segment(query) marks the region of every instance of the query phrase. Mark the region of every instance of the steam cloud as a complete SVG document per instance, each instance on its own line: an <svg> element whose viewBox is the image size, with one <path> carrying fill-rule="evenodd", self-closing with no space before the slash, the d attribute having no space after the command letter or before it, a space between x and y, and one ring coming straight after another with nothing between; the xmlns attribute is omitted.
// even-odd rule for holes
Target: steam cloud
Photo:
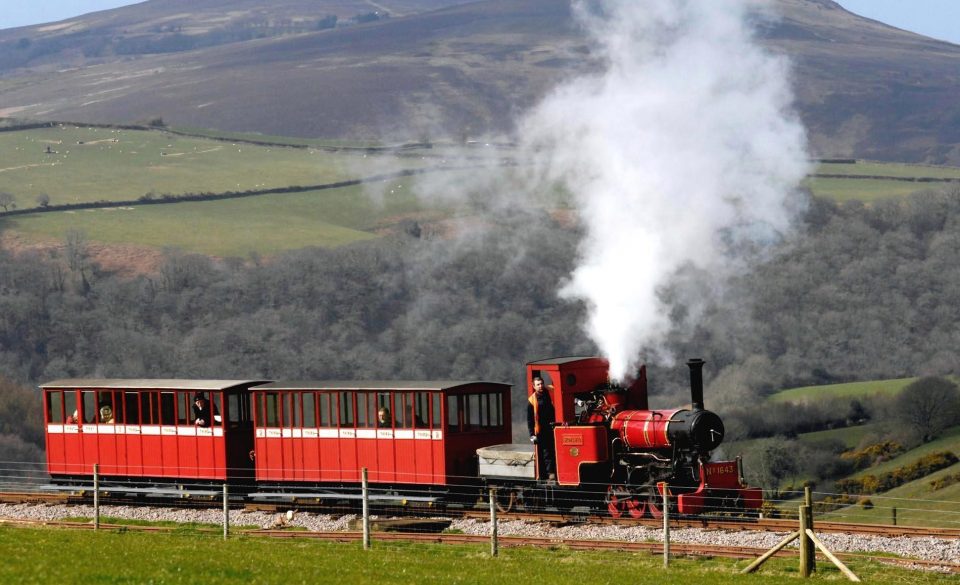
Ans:
<svg viewBox="0 0 960 585"><path fill-rule="evenodd" d="M560 295L586 302L589 317L584 329L611 362L611 376L619 380L629 375L643 348L663 352L662 340L671 320L658 293L683 269L693 268L719 275L730 273L743 263L742 248L762 246L788 230L797 205L793 190L807 171L804 130L792 111L787 62L757 46L748 23L747 3L735 0L574 0L574 11L605 62L602 74L575 79L558 88L527 116L521 125L523 145L533 159L537 181L564 184L572 194L585 232L578 265Z"/></svg>

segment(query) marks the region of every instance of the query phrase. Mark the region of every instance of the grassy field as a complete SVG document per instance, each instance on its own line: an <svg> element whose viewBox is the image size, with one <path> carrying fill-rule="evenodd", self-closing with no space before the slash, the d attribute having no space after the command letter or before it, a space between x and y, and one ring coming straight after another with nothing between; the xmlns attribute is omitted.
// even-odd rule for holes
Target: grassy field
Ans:
<svg viewBox="0 0 960 585"><path fill-rule="evenodd" d="M825 163L818 165L816 173L823 174L866 175L892 177L898 177L953 178L960 179L960 167L950 167L930 165L865 161L858 161L854 164Z"/></svg>
<svg viewBox="0 0 960 585"><path fill-rule="evenodd" d="M878 475L912 463L924 456L938 451L950 451L960 457L960 425L947 430L942 437L913 449L894 458L852 475L851 477L861 477L868 474Z"/></svg>
<svg viewBox="0 0 960 585"><path fill-rule="evenodd" d="M800 582L796 559L776 559L767 563L757 574L742 577L737 573L748 561L675 559L666 571L659 556L611 551L575 552L559 546L549 549L518 548L502 549L499 558L490 558L488 547L391 543L375 543L372 551L363 551L358 544L339 544L314 541L235 537L225 542L216 536L185 533L99 532L73 530L0 527L0 548L6 555L0 567L0 581L7 583L203 583L209 585L236 583L295 583L474 584L511 582L589 585L623 582L625 572L629 583L685 584L760 583ZM893 568L866 559L849 561L849 566L867 583L949 583L956 577ZM843 576L828 563L820 563L812 581L838 582Z"/></svg>
<svg viewBox="0 0 960 585"><path fill-rule="evenodd" d="M810 177L803 183L817 196L842 202L856 199L867 202L894 197L901 197L921 190L949 188L945 183L924 183L877 179L853 178L834 178ZM926 165L878 162L872 161L858 161L854 164L844 164L828 163L818 165L814 172L818 174L923 178L945 178L960 179L960 168Z"/></svg>
<svg viewBox="0 0 960 585"><path fill-rule="evenodd" d="M155 195L212 192L240 191L301 185L315 185L422 166L420 159L371 156L354 153L334 153L321 150L272 147L225 142L220 140L179 136L160 131L120 130L100 128L65 127L0 133L0 152L4 153L0 168L0 190L14 194L18 208L36 207L39 194L49 195L51 204L138 199L149 192Z"/></svg>
<svg viewBox="0 0 960 585"><path fill-rule="evenodd" d="M33 238L61 238L69 230L81 230L90 241L109 243L133 242L157 247L174 246L187 251L220 256L244 257L252 252L267 254L309 246L332 247L377 236L373 233L378 227L395 222L396 218L422 211L422 206L412 193L407 182L396 181L382 184L387 190L379 199L360 187L356 187L205 202L186 202L173 205L146 205L96 210L60 211L2 220L10 229Z"/></svg>
<svg viewBox="0 0 960 585"><path fill-rule="evenodd" d="M930 484L934 480L960 473L960 463L925 477L880 494L866 496L874 506L867 508L857 505L844 508L823 515L824 520L865 523L890 524L893 520L893 509L896 508L897 524L908 526L929 526L959 529L960 525L960 509L957 505L960 500L960 482L935 491Z"/></svg>
<svg viewBox="0 0 960 585"><path fill-rule="evenodd" d="M866 496L873 503L873 508L867 509L860 506L851 506L824 515L825 519L840 521L879 523L890 523L892 519L892 508L897 508L897 523L904 525L960 528L960 482L938 490L931 488L930 482L939 478L960 473L960 463L947 468L880 494ZM854 474L850 477L861 477L868 474L879 475L910 464L924 456L935 452L948 451L960 455L960 425L947 431L943 437L914 449L895 458Z"/></svg>
<svg viewBox="0 0 960 585"><path fill-rule="evenodd" d="M813 444L825 441L839 441L845 445L848 449L852 449L858 446L861 440L868 435L877 431L879 425L873 424L866 424L864 425L854 426L808 433L798 434L798 439L802 442L809 444Z"/></svg>
<svg viewBox="0 0 960 585"><path fill-rule="evenodd" d="M165 194L241 191L327 183L437 164L437 159L323 151L324 146L372 146L365 142L327 141L185 129L201 136L183 136L164 131L128 130L64 126L52 128L0 133L0 191L14 194L17 209L37 207L41 195L49 196L50 204L135 200L147 194L159 199ZM401 183L395 182L370 189L357 188L284 195L269 195L233 200L129 207L125 209L55 212L0 220L0 229L9 230L27 241L62 240L68 230L82 230L90 242L180 248L187 251L223 256L245 256L251 253L266 254L306 246L334 246L378 236L381 227L405 216L433 212L434 219L450 213L420 202L410 191L412 182L403 182L403 193L396 189ZM854 198L869 201L944 185L868 179L809 179L808 184L816 195L842 201ZM819 165L817 173L898 176L960 177L960 168L866 162ZM222 140L256 140L311 147L291 148L228 142ZM477 147L470 155L495 156L509 155L494 148ZM564 195L548 193L546 206L564 206ZM780 394L775 400L788 400L802 388ZM442 146L426 152L441 156L448 150ZM367 195L382 186L383 198Z"/></svg>
<svg viewBox="0 0 960 585"><path fill-rule="evenodd" d="M876 394L893 395L918 378L895 379L802 387L783 390L772 395L767 399L773 402L795 402L814 401L822 399L835 397L850 398L862 397Z"/></svg>

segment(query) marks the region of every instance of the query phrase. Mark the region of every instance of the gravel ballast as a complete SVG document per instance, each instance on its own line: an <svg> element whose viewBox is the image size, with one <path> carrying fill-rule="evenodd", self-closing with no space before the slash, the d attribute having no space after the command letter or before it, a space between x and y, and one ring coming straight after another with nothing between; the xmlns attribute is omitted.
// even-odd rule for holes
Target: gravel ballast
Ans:
<svg viewBox="0 0 960 585"><path fill-rule="evenodd" d="M885 537L872 535L821 533L819 537L830 550L837 552L894 554L904 557L955 564L960 562L960 539L942 539L927 537ZM533 523L517 521L502 521L497 524L500 536L523 536L578 540L589 539L631 542L661 541L661 530L641 526L583 525L556 526L546 523ZM281 526L295 526L318 532L346 531L356 515L338 515L297 513L288 521L285 514L230 510L231 526L255 526L266 529ZM670 542L765 549L772 548L787 535L782 532L736 531L685 528L671 528ZM148 521L171 521L181 523L205 523L219 525L222 520L222 510L214 509L101 506L101 516ZM94 516L93 506L86 505L0 504L0 519L43 521L56 521L70 518ZM450 529L473 535L490 535L490 522L469 519L453 519Z"/></svg>

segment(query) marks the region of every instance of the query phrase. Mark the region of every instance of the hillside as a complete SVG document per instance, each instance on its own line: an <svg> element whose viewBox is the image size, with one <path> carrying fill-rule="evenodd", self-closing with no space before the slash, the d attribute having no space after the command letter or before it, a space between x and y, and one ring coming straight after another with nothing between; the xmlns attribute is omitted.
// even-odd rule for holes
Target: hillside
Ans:
<svg viewBox="0 0 960 585"><path fill-rule="evenodd" d="M380 138L460 137L511 132L517 115L543 96L561 79L596 68L591 49L571 19L569 3L556 0L489 0L464 4L451 0L383 1L393 17L361 22L349 17L370 3L347 1L230 2L231 12L225 24L213 18L222 12L224 0L155 0L47 26L16 29L0 33L2 116L122 123L159 116L176 125L313 137ZM850 14L829 0L771 0L770 6L783 16L777 21L759 19L759 35L764 45L793 59L798 106L817 155L945 163L960 163L959 47L902 31ZM328 15L339 16L333 29L320 22Z"/></svg>

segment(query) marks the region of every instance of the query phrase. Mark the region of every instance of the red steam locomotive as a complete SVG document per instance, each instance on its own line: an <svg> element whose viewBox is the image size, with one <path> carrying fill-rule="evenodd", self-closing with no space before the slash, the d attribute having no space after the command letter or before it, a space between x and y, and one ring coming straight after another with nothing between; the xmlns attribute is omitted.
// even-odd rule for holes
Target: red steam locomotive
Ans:
<svg viewBox="0 0 960 585"><path fill-rule="evenodd" d="M663 493L668 492L670 505L682 514L691 515L713 510L756 510L762 505L762 490L745 486L739 459L731 461L710 461L710 453L723 441L724 427L718 415L703 408L702 360L689 360L692 400L689 408L654 410L648 408L646 369L642 366L629 387L609 383L608 362L600 357L550 359L527 364L527 383L532 389L534 377L544 379L556 411L554 438L556 470L556 488L548 481L547 500L567 501L567 508L581 501L590 505L600 498L612 517L662 516ZM532 447L525 445L499 445L479 450L480 473L488 482L501 487L503 508L526 500L531 495L540 502L543 483Z"/></svg>
<svg viewBox="0 0 960 585"><path fill-rule="evenodd" d="M724 428L718 416L703 409L699 362L691 362L693 401L691 409L647 410L645 370L626 388L608 384L607 362L600 358L564 358L528 363L527 378L544 377L555 408L556 481L538 477L531 445L510 445L510 385L478 381L270 382L255 380L61 380L43 384L48 472L57 484L87 485L96 465L105 488L113 492L177 496L214 494L220 483L242 486L251 499L322 502L357 499L361 468L368 468L370 485L382 488L376 498L384 502L429 505L469 500L483 483L500 486L502 504L605 507L613 516L659 514L658 495L669 489L679 513L692 514L718 507L757 508L761 502L761 490L744 487L737 461L708 462L709 452L721 442Z"/></svg>

